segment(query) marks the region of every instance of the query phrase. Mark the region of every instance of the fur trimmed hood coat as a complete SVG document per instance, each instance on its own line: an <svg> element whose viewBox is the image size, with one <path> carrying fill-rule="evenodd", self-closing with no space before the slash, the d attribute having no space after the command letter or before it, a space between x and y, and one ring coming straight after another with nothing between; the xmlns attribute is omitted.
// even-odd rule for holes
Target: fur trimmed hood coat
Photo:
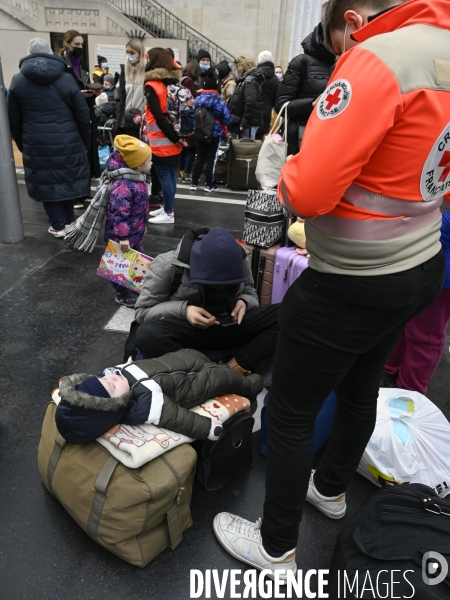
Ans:
<svg viewBox="0 0 450 600"><path fill-rule="evenodd" d="M177 83L181 82L181 69L168 70L164 68L156 68L146 72L144 80L145 82L153 80L162 81L166 85Z"/></svg>
<svg viewBox="0 0 450 600"><path fill-rule="evenodd" d="M253 403L264 386L259 374L245 376L225 365L212 362L196 350L181 350L155 359L148 359L124 365L120 371L130 384L130 391L117 398L104 398L93 396L77 390L76 386L90 375L77 374L64 378L60 383L60 400L55 417L57 427L63 438L72 443L77 444L93 442L117 424L135 425L152 423L162 428L200 440L207 439L211 425L211 419L188 410L210 399L228 393L233 393L246 397Z"/></svg>

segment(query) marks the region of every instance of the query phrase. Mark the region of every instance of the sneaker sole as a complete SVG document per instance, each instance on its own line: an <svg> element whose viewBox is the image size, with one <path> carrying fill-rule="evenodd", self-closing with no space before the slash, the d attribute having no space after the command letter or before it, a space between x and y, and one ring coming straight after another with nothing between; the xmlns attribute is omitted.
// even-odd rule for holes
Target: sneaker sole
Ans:
<svg viewBox="0 0 450 600"><path fill-rule="evenodd" d="M264 570L264 567L261 567L250 561L243 558L236 553L224 543L218 533L218 529L216 526L215 522L213 522L213 528L216 538L219 543L227 552L229 554L239 561L249 565L261 571ZM298 568L296 562L294 571L293 569L294 577L297 573ZM269 575L270 579L274 579L274 575ZM279 577L283 581L288 577Z"/></svg>
<svg viewBox="0 0 450 600"><path fill-rule="evenodd" d="M315 503L311 500L306 497L306 501L309 503L322 513L331 519L336 520L338 520L344 517L346 513L346 505L341 511L337 512L332 512L328 511L323 507Z"/></svg>
<svg viewBox="0 0 450 600"><path fill-rule="evenodd" d="M116 299L115 298L115 303L121 306L123 306L127 308L134 309L135 307L135 305L132 306L128 305L127 305Z"/></svg>

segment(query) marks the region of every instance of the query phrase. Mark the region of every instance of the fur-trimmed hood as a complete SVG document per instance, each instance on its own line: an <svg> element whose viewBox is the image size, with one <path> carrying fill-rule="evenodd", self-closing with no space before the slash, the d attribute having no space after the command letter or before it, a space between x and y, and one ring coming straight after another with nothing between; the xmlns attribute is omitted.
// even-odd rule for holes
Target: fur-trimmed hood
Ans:
<svg viewBox="0 0 450 600"><path fill-rule="evenodd" d="M181 69L168 70L164 68L156 68L152 70L145 73L145 81L156 80L162 81L167 84L177 83L181 81L182 74Z"/></svg>
<svg viewBox="0 0 450 600"><path fill-rule="evenodd" d="M121 396L112 398L108 398L92 396L75 388L91 375L85 374L73 374L62 379L60 383L60 396L62 400L75 407L82 407L88 409L103 411L115 411L127 406L131 396L131 390Z"/></svg>
<svg viewBox="0 0 450 600"><path fill-rule="evenodd" d="M122 375L127 379L131 387L130 391L118 398L102 398L86 394L74 388L89 375L77 374L64 378L60 383L59 394L61 399L56 410L55 419L59 432L69 443L80 444L93 442L119 423L127 425L152 424L197 439L207 439L210 432L211 421L208 417L191 412L189 409L217 396L232 392L245 397L254 402L263 385L261 378L253 374L246 377L225 365L216 365L199 352L192 350L180 350L159 358L140 361L120 367Z"/></svg>

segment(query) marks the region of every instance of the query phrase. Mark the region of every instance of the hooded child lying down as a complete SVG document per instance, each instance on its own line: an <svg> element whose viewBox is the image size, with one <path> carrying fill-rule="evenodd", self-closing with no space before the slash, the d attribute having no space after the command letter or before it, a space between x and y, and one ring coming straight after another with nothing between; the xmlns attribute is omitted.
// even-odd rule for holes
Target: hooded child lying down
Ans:
<svg viewBox="0 0 450 600"><path fill-rule="evenodd" d="M260 376L255 374L245 376L224 364L216 364L196 350L180 350L156 359L147 359L115 368L113 373L100 377L84 374L74 374L61 380L59 390L61 400L57 408L55 417L58 430L67 441L77 444L93 442L119 423L127 425L153 424L165 429L199 440L216 440L222 434L222 424L218 420L194 413L190 409L212 398L228 393L232 393L246 397L253 403L264 386Z"/></svg>

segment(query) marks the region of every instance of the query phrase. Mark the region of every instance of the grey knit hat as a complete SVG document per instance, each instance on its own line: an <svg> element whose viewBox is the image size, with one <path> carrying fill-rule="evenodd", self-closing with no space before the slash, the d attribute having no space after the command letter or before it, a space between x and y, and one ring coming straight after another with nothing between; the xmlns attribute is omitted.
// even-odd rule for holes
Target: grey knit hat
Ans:
<svg viewBox="0 0 450 600"><path fill-rule="evenodd" d="M28 48L28 54L42 53L49 54L53 55L53 52L50 47L47 41L41 38L32 38L29 43Z"/></svg>

